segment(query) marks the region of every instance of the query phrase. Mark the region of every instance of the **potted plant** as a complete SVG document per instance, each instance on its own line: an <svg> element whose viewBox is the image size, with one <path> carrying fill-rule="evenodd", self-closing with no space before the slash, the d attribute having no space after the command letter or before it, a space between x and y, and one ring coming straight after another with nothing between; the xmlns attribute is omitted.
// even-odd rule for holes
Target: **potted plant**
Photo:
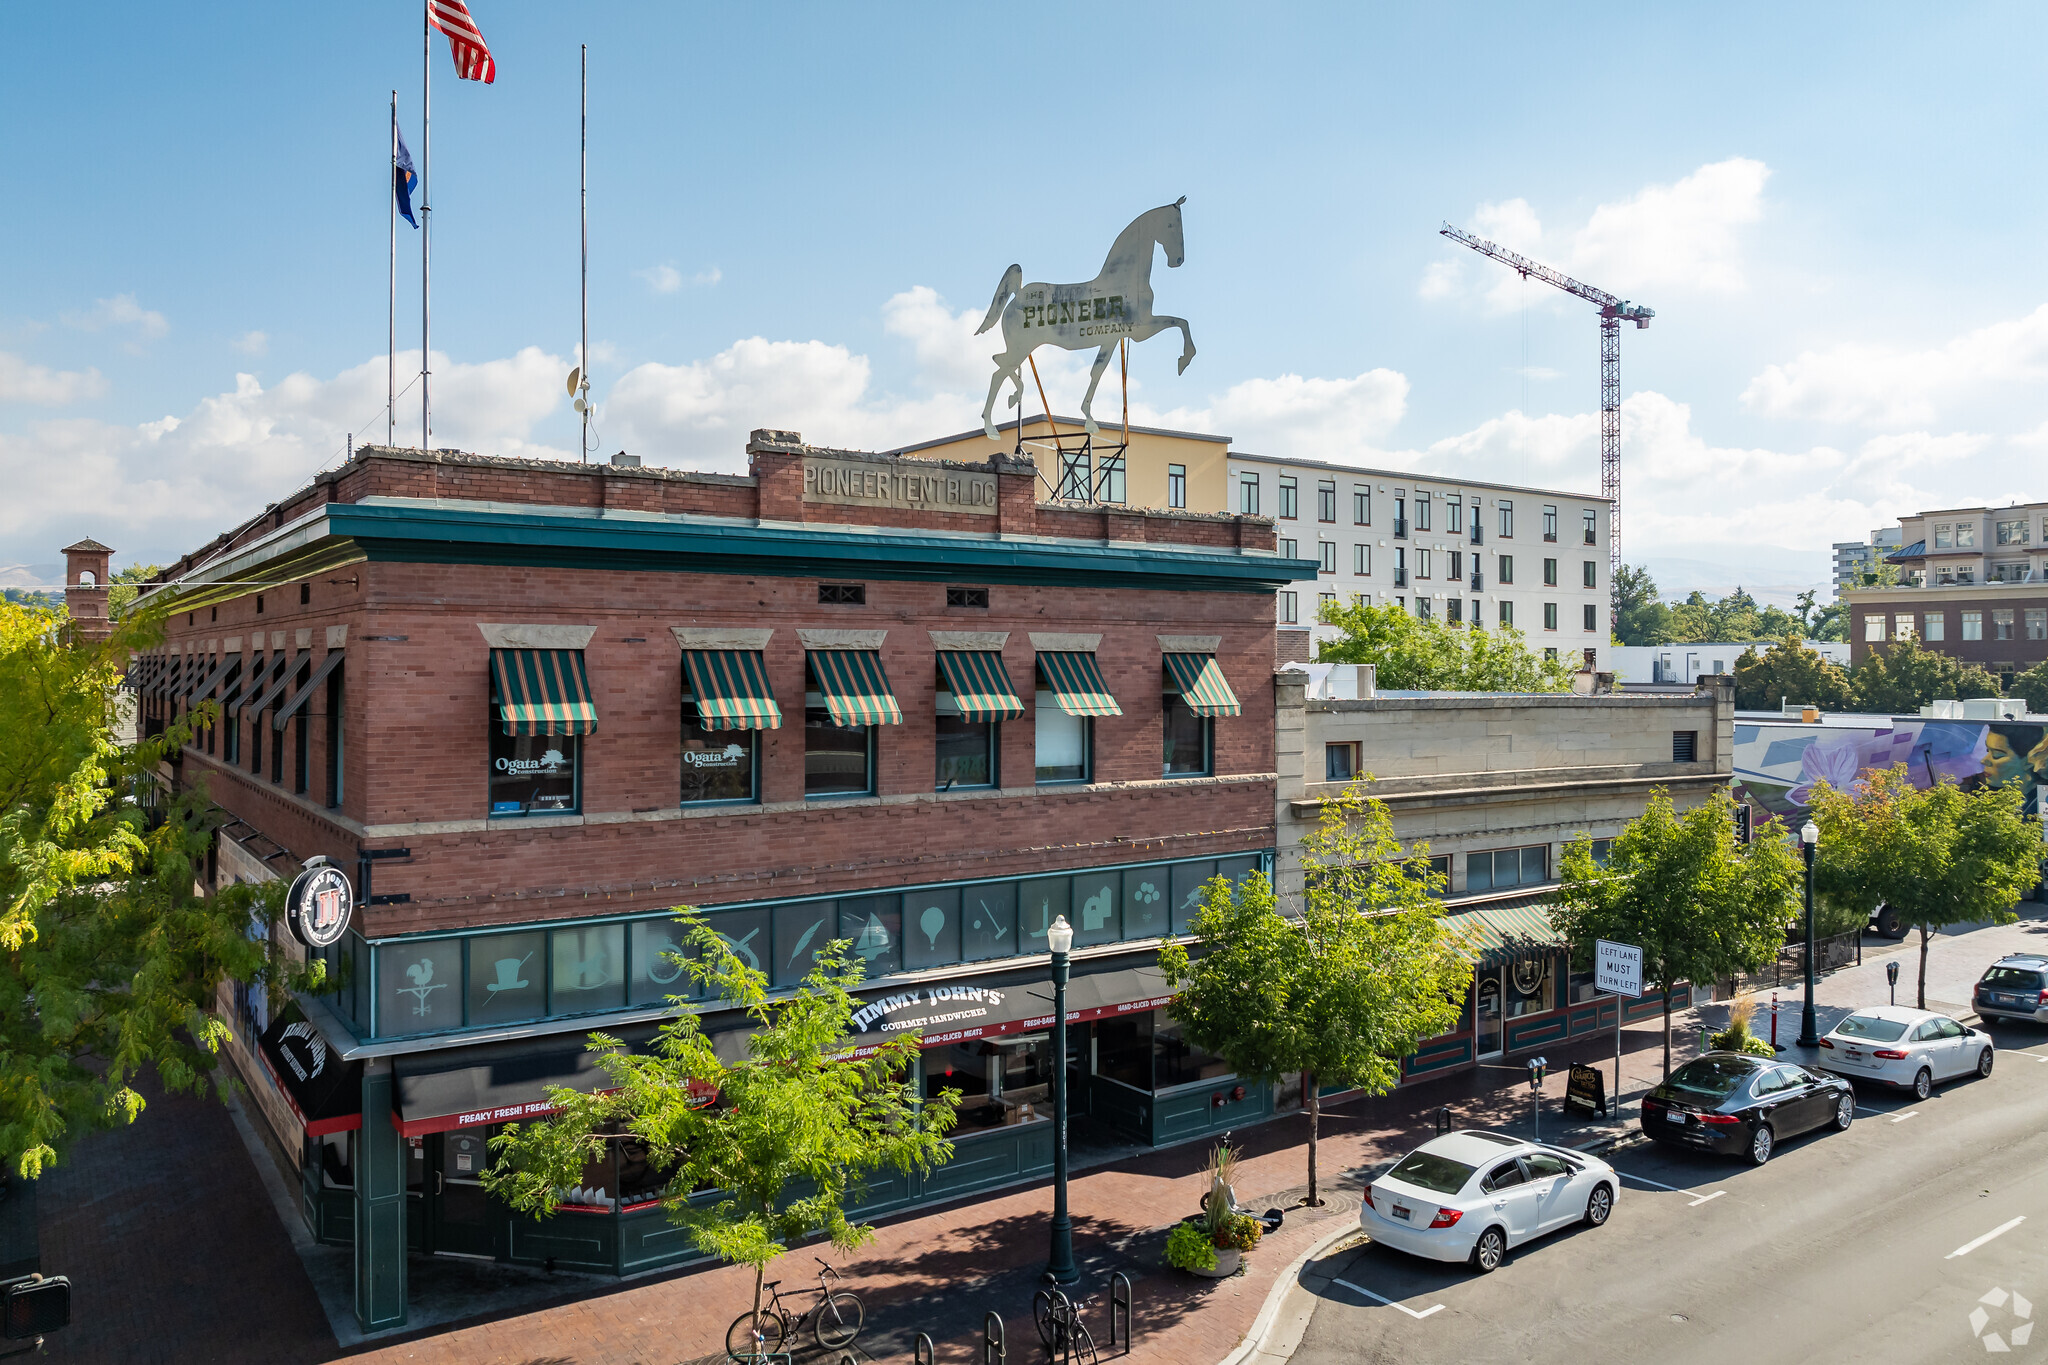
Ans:
<svg viewBox="0 0 2048 1365"><path fill-rule="evenodd" d="M1256 1246L1264 1230L1258 1218L1236 1211L1230 1180L1238 1154L1225 1143L1220 1143L1211 1152L1209 1167L1209 1189L1201 1213L1179 1224L1169 1234L1167 1249L1168 1263L1192 1274L1221 1279L1237 1273L1244 1254Z"/></svg>
<svg viewBox="0 0 2048 1365"><path fill-rule="evenodd" d="M1730 1002L1728 1028L1710 1038L1711 1046L1718 1050L1765 1056L1775 1056L1775 1050L1769 1042L1754 1035L1750 1030L1756 1003L1755 992L1735 996Z"/></svg>
<svg viewBox="0 0 2048 1365"><path fill-rule="evenodd" d="M1167 1262L1178 1269L1199 1275L1219 1277L1235 1270L1238 1253L1233 1252L1231 1270L1219 1270L1219 1256L1210 1236L1200 1223L1191 1221L1176 1225L1169 1234L1166 1249Z"/></svg>

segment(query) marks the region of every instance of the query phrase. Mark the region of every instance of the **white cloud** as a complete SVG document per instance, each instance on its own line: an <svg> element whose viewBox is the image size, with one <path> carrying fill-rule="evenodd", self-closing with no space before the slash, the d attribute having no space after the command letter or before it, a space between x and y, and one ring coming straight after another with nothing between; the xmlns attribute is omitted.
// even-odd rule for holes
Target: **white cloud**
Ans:
<svg viewBox="0 0 2048 1365"><path fill-rule="evenodd" d="M0 352L0 402L30 403L51 406L66 405L85 399L103 396L107 391L106 381L96 368L79 371L61 371L29 363L12 353Z"/></svg>
<svg viewBox="0 0 2048 1365"><path fill-rule="evenodd" d="M386 363L380 356L326 380L298 372L265 389L252 375L237 375L234 389L204 399L187 412L132 426L85 418L40 421L20 432L0 434L0 484L11 491L0 503L0 560L42 558L54 547L88 534L121 548L124 558L158 560L173 557L308 483L313 474L340 459L346 434L382 442ZM507 358L471 365L435 356L435 444L512 455L573 460L574 454L535 444L528 439L535 424L567 400L560 381L568 362L530 346ZM400 401L399 443L418 443L417 393ZM418 353L398 357L401 373L418 370Z"/></svg>
<svg viewBox="0 0 2048 1365"><path fill-rule="evenodd" d="M699 287L715 286L722 281L722 270L716 267L700 271L686 278L678 268L671 264L658 264L635 272L636 276L646 283L651 292L658 294L670 294L679 291L685 283Z"/></svg>
<svg viewBox="0 0 2048 1365"><path fill-rule="evenodd" d="M1134 420L1171 429L1189 429L1232 436L1235 447L1265 455L1344 461L1370 461L1405 414L1409 383L1404 375L1382 367L1345 379L1311 378L1293 374L1241 381L1211 399L1204 407L1157 411L1147 404L1133 403Z"/></svg>
<svg viewBox="0 0 2048 1365"><path fill-rule="evenodd" d="M92 332L110 329L127 331L138 341L158 339L168 331L168 323L162 313L142 308L134 294L121 294L113 297L97 300L93 309L69 312L64 315L65 324L75 329Z"/></svg>
<svg viewBox="0 0 2048 1365"><path fill-rule="evenodd" d="M232 340L229 344L237 351L253 357L260 357L267 354L269 347L269 339L266 333L260 330L251 330Z"/></svg>
<svg viewBox="0 0 2048 1365"><path fill-rule="evenodd" d="M1473 233L1613 293L1628 295L1651 289L1668 292L1738 292L1745 288L1741 230L1761 220L1769 168L1760 161L1738 157L1705 165L1673 184L1651 184L1627 199L1597 206L1584 225L1569 233L1547 232L1532 205L1520 198L1477 205L1469 222ZM1548 286L1528 285L1506 266L1493 266L1479 276L1484 299L1494 310L1519 308L1528 288L1550 293ZM1467 272L1438 260L1427 265L1418 293L1432 300L1466 292Z"/></svg>
<svg viewBox="0 0 2048 1365"><path fill-rule="evenodd" d="M1771 416L1815 418L1828 422L1891 426L1932 423L1944 407L1999 385L2036 385L2048 378L2048 303L2024 317L1999 321L1955 338L1939 347L1917 351L1860 342L1844 343L1824 350L1803 352L1796 360L1765 367L1747 386L1741 400L1749 410Z"/></svg>
<svg viewBox="0 0 2048 1365"><path fill-rule="evenodd" d="M692 284L705 287L714 286L720 283L723 277L721 268L713 267L706 270L697 272L691 279Z"/></svg>

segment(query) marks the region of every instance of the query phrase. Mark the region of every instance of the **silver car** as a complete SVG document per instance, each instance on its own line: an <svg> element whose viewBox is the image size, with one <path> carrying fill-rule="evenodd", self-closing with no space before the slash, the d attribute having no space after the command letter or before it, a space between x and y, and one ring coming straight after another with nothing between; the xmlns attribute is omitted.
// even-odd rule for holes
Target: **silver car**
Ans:
<svg viewBox="0 0 2048 1365"><path fill-rule="evenodd" d="M1971 1074L1988 1077L1993 1068L1995 1052L1990 1036L1944 1015L1900 1006L1877 1006L1860 1009L1838 1023L1820 1042L1819 1068L1854 1081L1873 1081L1911 1090L1918 1099L1928 1098L1936 1082Z"/></svg>
<svg viewBox="0 0 2048 1365"><path fill-rule="evenodd" d="M2037 954L2013 954L1992 965L1976 985L1973 1004L1980 1018L1993 1018L2048 1023L2048 958Z"/></svg>

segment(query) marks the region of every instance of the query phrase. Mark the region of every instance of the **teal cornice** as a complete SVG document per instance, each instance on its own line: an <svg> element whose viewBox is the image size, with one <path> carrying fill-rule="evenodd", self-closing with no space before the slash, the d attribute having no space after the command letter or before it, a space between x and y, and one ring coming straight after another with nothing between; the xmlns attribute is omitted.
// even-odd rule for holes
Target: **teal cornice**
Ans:
<svg viewBox="0 0 2048 1365"><path fill-rule="evenodd" d="M441 506L332 504L322 510L328 537L350 542L370 561L519 566L924 581L960 580L1050 586L1112 586L1129 589L1271 593L1287 583L1316 577L1318 561L1145 543L994 539L960 535L631 517L602 517Z"/></svg>

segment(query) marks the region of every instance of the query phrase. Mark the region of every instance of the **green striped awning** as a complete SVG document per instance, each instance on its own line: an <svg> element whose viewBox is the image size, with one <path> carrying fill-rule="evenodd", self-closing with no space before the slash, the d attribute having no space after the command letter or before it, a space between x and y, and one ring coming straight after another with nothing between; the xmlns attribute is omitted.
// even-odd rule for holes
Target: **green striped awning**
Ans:
<svg viewBox="0 0 2048 1365"><path fill-rule="evenodd" d="M1465 936L1468 950L1475 958L1475 965L1481 968L1498 966L1519 959L1569 946L1552 925L1545 905L1508 908L1478 909L1448 916L1451 926Z"/></svg>
<svg viewBox="0 0 2048 1365"><path fill-rule="evenodd" d="M1022 701L1015 695L1000 651L941 650L938 654L939 667L964 719L970 722L998 721L1020 719L1025 711Z"/></svg>
<svg viewBox="0 0 2048 1365"><path fill-rule="evenodd" d="M1070 715L1080 717L1122 715L1121 707L1104 683L1095 654L1088 652L1042 651L1035 657L1050 686L1058 709Z"/></svg>
<svg viewBox="0 0 2048 1365"><path fill-rule="evenodd" d="M761 650L683 650L684 668L700 716L707 730L780 729L783 717L768 680Z"/></svg>
<svg viewBox="0 0 2048 1365"><path fill-rule="evenodd" d="M1181 689L1184 701L1196 716L1237 716L1242 714L1241 702L1230 687L1212 654L1166 653L1164 658L1167 669Z"/></svg>
<svg viewBox="0 0 2048 1365"><path fill-rule="evenodd" d="M902 723L902 713L888 681L878 651L855 649L827 649L809 651L809 662L834 723L843 727Z"/></svg>
<svg viewBox="0 0 2048 1365"><path fill-rule="evenodd" d="M505 734L513 736L570 736L594 733L598 721L581 650L559 649L493 649L491 660L493 702Z"/></svg>

